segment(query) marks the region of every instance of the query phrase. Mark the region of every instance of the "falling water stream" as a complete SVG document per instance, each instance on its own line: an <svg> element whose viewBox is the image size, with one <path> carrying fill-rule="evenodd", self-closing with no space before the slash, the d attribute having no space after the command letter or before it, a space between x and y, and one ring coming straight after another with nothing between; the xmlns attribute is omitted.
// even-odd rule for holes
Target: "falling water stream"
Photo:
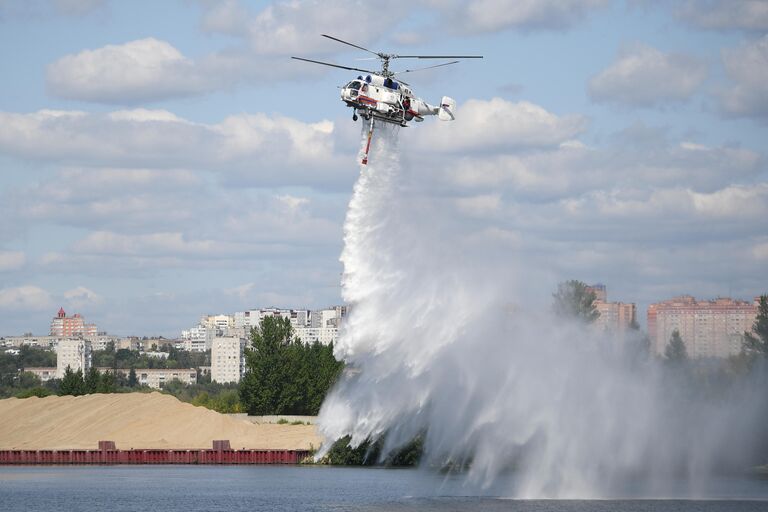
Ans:
<svg viewBox="0 0 768 512"><path fill-rule="evenodd" d="M608 338L584 327L553 318L549 312L526 308L525 290L513 282L533 269L518 266L514 257L487 258L454 233L442 210L426 208L405 186L407 173L398 156L399 127L377 125L368 166L362 166L349 207L344 228L342 293L351 310L335 350L349 368L322 407L319 424L328 440L350 435L354 444L384 435L386 452L426 431L424 467L464 466L466 490L481 494L490 489L505 496L527 498L603 498L630 494L651 497L667 496L669 481L682 482L687 496L705 494L712 477L723 471L748 467L761 414L763 400L754 389L729 389L714 399L689 388L682 378L636 350L637 340Z"/></svg>

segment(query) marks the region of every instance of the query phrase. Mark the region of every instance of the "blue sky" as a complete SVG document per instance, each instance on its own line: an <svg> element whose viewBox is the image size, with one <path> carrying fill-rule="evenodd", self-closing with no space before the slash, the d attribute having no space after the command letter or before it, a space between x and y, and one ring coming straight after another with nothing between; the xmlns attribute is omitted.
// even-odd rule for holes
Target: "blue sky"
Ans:
<svg viewBox="0 0 768 512"><path fill-rule="evenodd" d="M230 312L258 306L316 307L338 302L343 217L355 178L359 131L335 89L355 74L289 60L296 55L367 67L366 55L319 37L326 32L376 50L404 53L478 53L485 59L410 75L415 92L433 103L446 93L460 103L457 122L442 125L432 119L404 133L404 163L419 167L411 185L418 197L438 208L454 236L475 241L501 264L512 253L519 272L538 276L528 287L531 300L545 305L556 282L571 278L607 283L610 299L639 303L641 319L647 303L687 292L703 298L728 295L746 299L768 290L768 173L766 163L768 103L768 1L652 0L431 1L373 3L352 1L322 2L35 0L27 2L0 0L0 214L0 334L43 333L60 305L113 333L173 336L206 313Z"/></svg>

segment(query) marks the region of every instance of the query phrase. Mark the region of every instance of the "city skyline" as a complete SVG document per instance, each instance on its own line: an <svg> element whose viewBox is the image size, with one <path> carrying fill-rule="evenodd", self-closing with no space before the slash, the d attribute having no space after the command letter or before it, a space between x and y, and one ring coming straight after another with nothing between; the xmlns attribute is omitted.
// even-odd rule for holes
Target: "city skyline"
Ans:
<svg viewBox="0 0 768 512"><path fill-rule="evenodd" d="M751 298L766 292L768 185L765 144L768 110L768 36L746 2L689 1L677 3L595 0L524 2L516 5L490 0L479 10L470 2L393 2L385 12L363 9L353 25L347 17L357 2L260 2L36 0L0 3L0 72L4 76L0 113L0 330L7 333L46 332L49 310L81 311L108 332L129 332L138 318L144 332L170 336L205 311L235 311L247 304L300 304L310 309L340 302L342 224L354 180L360 127L338 100L337 89L355 74L291 62L292 54L350 65L363 55L319 36L325 32L370 48L395 52L478 53L486 58L411 75L415 93L433 102L445 94L458 100L457 120L449 125L430 120L408 129L401 143L406 172L402 189L415 211L429 211L444 222L432 235L451 239L459 261L463 251L480 253L513 298L546 308L558 281L610 282L612 300L637 303L639 319L653 300L681 295Z"/></svg>

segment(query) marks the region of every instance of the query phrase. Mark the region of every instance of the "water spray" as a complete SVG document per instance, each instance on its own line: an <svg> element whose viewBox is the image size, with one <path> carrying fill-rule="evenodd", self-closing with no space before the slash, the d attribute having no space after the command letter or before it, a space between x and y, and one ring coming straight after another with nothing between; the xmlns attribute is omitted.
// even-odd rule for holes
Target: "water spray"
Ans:
<svg viewBox="0 0 768 512"><path fill-rule="evenodd" d="M706 490L719 470L748 467L764 412L759 390L766 384L726 390L715 401L689 386L685 380L649 357L637 356L632 335L622 340L527 305L528 277L542 270L514 264L514 254L493 260L469 238L456 235L449 213L408 190L408 168L400 165L397 125L381 125L372 141L373 122L361 131L361 150L372 157L354 187L344 226L342 297L351 308L335 348L337 357L345 360L348 369L322 405L318 429L330 441L350 436L352 445L383 438L385 454L425 432L423 465L430 468L463 467L464 492L531 498L567 498L697 496ZM682 482L683 489L670 490L670 482Z"/></svg>

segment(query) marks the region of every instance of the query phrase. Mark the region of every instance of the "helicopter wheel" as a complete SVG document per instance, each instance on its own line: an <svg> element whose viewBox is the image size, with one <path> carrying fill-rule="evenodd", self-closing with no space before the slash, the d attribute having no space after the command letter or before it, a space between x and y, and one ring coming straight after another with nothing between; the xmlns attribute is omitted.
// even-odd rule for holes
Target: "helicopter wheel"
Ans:
<svg viewBox="0 0 768 512"><path fill-rule="evenodd" d="M357 114L353 114L352 119L353 121L357 121L358 119L358 118Z"/></svg>

